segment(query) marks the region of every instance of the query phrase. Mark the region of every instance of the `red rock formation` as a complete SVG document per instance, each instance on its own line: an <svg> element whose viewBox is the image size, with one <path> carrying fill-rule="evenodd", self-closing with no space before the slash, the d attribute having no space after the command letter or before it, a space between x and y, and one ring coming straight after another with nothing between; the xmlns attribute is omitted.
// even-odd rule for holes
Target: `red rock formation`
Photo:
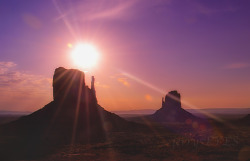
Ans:
<svg viewBox="0 0 250 161"><path fill-rule="evenodd" d="M20 153L16 155L31 155L42 152L40 148L47 150L56 145L79 143L97 142L105 140L108 133L115 131L123 131L131 128L134 124L127 121L112 113L105 110L99 105L97 103L94 84L94 77L92 77L92 82L91 89L85 84L84 73L78 70L72 69L67 69L60 67L55 70L53 78L53 94L54 100L40 109L29 115L7 124L0 127L0 138L10 138L10 140L6 140L10 149L0 149L3 153L2 154L15 151ZM36 146L36 149L32 148Z"/></svg>
<svg viewBox="0 0 250 161"><path fill-rule="evenodd" d="M200 119L185 110L181 107L181 98L180 94L176 91L171 91L165 96L165 100L166 101L162 100L162 107L158 110L152 115L150 117L154 120L160 122L184 122L188 120L189 119L193 120L197 120Z"/></svg>

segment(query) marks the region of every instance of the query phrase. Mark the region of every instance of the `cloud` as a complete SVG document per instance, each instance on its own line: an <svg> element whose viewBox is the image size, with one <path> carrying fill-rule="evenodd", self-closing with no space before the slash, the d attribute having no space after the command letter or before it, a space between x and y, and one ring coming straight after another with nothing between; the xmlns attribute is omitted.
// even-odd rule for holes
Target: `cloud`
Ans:
<svg viewBox="0 0 250 161"><path fill-rule="evenodd" d="M125 17L129 15L129 14L128 10L133 6L135 5L137 1L136 0L118 1L111 1L111 3L110 4L110 0L108 1L104 1L102 2L106 4L101 7L99 5L98 9L93 11L93 10L86 13L86 17L83 18L86 20L90 20L107 19L118 19L122 17L124 18ZM92 4L93 6L97 4Z"/></svg>
<svg viewBox="0 0 250 161"><path fill-rule="evenodd" d="M8 68L16 66L16 64L12 62L0 62L0 68Z"/></svg>
<svg viewBox="0 0 250 161"><path fill-rule="evenodd" d="M92 25L88 23L90 23L98 21L102 22L121 21L128 21L132 19L135 19L141 16L145 16L145 13L147 13L151 10L157 10L165 5L169 5L172 0L114 0L90 0L72 1L68 1L52 0L53 4L59 15L55 18L55 22L60 20L64 22L64 24L74 38L79 39L80 26L86 23L89 25Z"/></svg>
<svg viewBox="0 0 250 161"><path fill-rule="evenodd" d="M110 88L110 86L105 84L99 83L101 82L96 82L95 85L96 87L107 88L105 89Z"/></svg>
<svg viewBox="0 0 250 161"><path fill-rule="evenodd" d="M73 20L73 21L77 20L84 21L107 20L124 20L130 18L134 18L140 14L140 12L148 12L148 9L157 9L155 8L160 7L163 5L168 5L173 1L171 0L124 0L91 0L75 1L74 3L70 4L63 2L65 3L63 3L58 0L53 0L54 4L60 15L59 16L56 20L62 19L68 23Z"/></svg>
<svg viewBox="0 0 250 161"><path fill-rule="evenodd" d="M65 23L64 24L67 28L74 38L79 39L79 26L81 23L90 22L98 20L124 20L134 15L132 11L130 9L135 5L138 0L128 0L124 1L120 0L91 0L75 1L71 3L68 3L64 1L63 2L59 0L53 0L54 5L59 14L59 16L55 19L56 21L61 20Z"/></svg>
<svg viewBox="0 0 250 161"><path fill-rule="evenodd" d="M117 74L109 76L110 78L115 80L119 82L121 84L127 87L130 87L130 83L128 81L129 77L128 79L124 74L120 73L118 74Z"/></svg>
<svg viewBox="0 0 250 161"><path fill-rule="evenodd" d="M41 107L50 100L52 99L52 79L39 75L28 74L27 72L23 72L13 68L17 66L14 62L0 62L0 92L1 90L0 97L0 107L1 109L10 110L33 110L38 107Z"/></svg>
<svg viewBox="0 0 250 161"><path fill-rule="evenodd" d="M5 73L8 69L13 67L17 65L16 64L12 62L0 62L0 74L1 74Z"/></svg>
<svg viewBox="0 0 250 161"><path fill-rule="evenodd" d="M226 69L242 69L250 67L250 64L246 63L234 63L230 64L224 67Z"/></svg>
<svg viewBox="0 0 250 161"><path fill-rule="evenodd" d="M121 83L125 86L129 87L130 85L128 81L127 82L127 78L118 78L117 81Z"/></svg>
<svg viewBox="0 0 250 161"><path fill-rule="evenodd" d="M58 19L67 19L67 21L72 20L91 21L103 19L117 19L124 18L130 14L129 10L139 1L137 0L128 0L124 1L120 0L99 0L97 1L89 0L74 2L72 6L72 4L63 3L58 0L53 0L55 6L59 13L60 14Z"/></svg>

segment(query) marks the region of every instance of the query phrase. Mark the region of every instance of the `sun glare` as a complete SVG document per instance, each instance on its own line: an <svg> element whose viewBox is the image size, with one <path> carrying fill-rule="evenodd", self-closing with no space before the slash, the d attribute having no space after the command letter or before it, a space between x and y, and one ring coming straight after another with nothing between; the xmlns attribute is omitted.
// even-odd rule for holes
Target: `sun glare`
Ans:
<svg viewBox="0 0 250 161"><path fill-rule="evenodd" d="M93 45L89 44L79 44L74 47L73 48L71 55L73 61L75 65L79 68L84 69L82 70L87 70L96 66L99 58L99 53L95 47Z"/></svg>

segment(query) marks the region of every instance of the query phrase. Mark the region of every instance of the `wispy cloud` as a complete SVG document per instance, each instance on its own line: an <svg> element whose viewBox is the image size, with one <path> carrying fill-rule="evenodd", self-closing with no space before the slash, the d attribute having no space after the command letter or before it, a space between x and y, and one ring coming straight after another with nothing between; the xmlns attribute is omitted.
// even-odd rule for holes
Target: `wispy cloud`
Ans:
<svg viewBox="0 0 250 161"><path fill-rule="evenodd" d="M131 13L127 11L136 4L137 0L133 0L121 1L117 0L113 1L108 0L110 1L102 1L103 4L106 4L101 6L95 3L91 3L90 6L90 8L95 8L95 10L89 10L86 14L85 12L85 17L82 18L85 20L90 20L109 19L115 19L124 18L130 14ZM88 8L84 7L85 10Z"/></svg>
<svg viewBox="0 0 250 161"><path fill-rule="evenodd" d="M17 65L16 64L12 62L0 62L0 74L4 74L7 70L8 72L8 69L13 67Z"/></svg>
<svg viewBox="0 0 250 161"><path fill-rule="evenodd" d="M110 88L110 86L105 84L99 83L101 82L96 82L95 85L96 87L107 88L105 89Z"/></svg>
<svg viewBox="0 0 250 161"><path fill-rule="evenodd" d="M38 107L41 107L50 100L52 99L52 79L39 75L28 74L27 72L23 72L16 69L15 70L16 64L13 62L0 62L0 92L1 90L0 97L0 105L1 109L14 110L19 110L17 109L26 110L33 110Z"/></svg>
<svg viewBox="0 0 250 161"><path fill-rule="evenodd" d="M117 78L117 81L121 83L125 86L129 87L130 85L128 81L127 82L127 78Z"/></svg>
<svg viewBox="0 0 250 161"><path fill-rule="evenodd" d="M128 0L124 1L120 0L97 0L99 1L88 0L75 2L70 4L66 3L61 3L61 2L57 0L53 0L55 6L60 14L58 18L56 18L57 20L61 19L69 21L69 19L73 20L90 21L98 20L103 19L103 20L118 19L124 18L131 14L130 9L140 0Z"/></svg>
<svg viewBox="0 0 250 161"><path fill-rule="evenodd" d="M77 40L82 38L78 35L81 35L80 29L82 25L91 25L90 23L98 21L99 22L103 22L105 23L113 21L128 21L132 19L135 19L143 15L151 10L157 10L161 6L170 4L172 0L114 0L90 0L72 1L68 1L52 0L53 3L58 13L58 16L54 18L56 22L57 21L63 21L65 25L73 37L77 39Z"/></svg>
<svg viewBox="0 0 250 161"><path fill-rule="evenodd" d="M75 21L76 20L84 21L107 20L123 20L129 18L133 18L139 15L139 12L144 11L142 12L147 12L149 8L154 8L154 9L162 5L168 5L173 1L171 0L153 0L155 1L149 0L125 0L127 1L121 0L87 0L79 1L72 3L63 3L58 0L53 0L55 6L59 13L59 17L55 19L57 20L62 19L67 21L71 20Z"/></svg>
<svg viewBox="0 0 250 161"><path fill-rule="evenodd" d="M227 65L223 68L228 69L242 69L250 67L250 64L246 63L234 63Z"/></svg>

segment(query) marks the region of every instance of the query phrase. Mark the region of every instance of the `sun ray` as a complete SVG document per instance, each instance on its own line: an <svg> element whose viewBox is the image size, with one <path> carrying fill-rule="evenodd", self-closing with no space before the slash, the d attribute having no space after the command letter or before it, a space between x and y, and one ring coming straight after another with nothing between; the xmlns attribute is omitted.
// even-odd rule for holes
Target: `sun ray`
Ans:
<svg viewBox="0 0 250 161"><path fill-rule="evenodd" d="M57 20L60 19L62 19L65 25L68 29L69 31L76 40L78 40L78 36L76 35L79 35L75 33L74 29L67 18L67 13L63 11L63 9L59 4L57 1L58 0L53 0L53 3L56 9L59 14L59 18L57 18Z"/></svg>
<svg viewBox="0 0 250 161"><path fill-rule="evenodd" d="M79 116L79 112L80 106L82 100L81 96L82 97L83 82L85 81L84 79L84 75L81 75L79 85L79 89L77 97L76 109L75 114L74 122L73 126L72 139L71 143L74 144L76 132L78 121Z"/></svg>

